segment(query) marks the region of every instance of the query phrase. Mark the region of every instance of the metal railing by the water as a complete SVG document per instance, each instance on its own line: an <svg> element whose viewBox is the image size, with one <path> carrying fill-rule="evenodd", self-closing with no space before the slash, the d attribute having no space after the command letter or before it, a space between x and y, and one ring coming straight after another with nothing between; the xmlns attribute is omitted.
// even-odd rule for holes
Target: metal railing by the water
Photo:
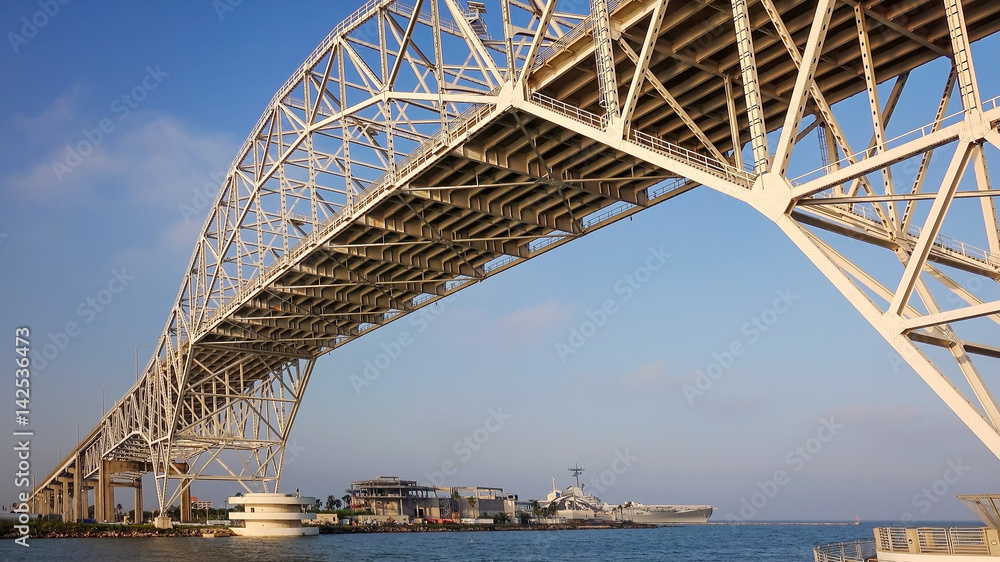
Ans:
<svg viewBox="0 0 1000 562"><path fill-rule="evenodd" d="M930 527L912 528L886 527L874 529L875 541L879 552L893 552L919 554L974 555L1000 558L1000 537L997 529L972 527L934 528Z"/></svg>
<svg viewBox="0 0 1000 562"><path fill-rule="evenodd" d="M814 562L865 562L874 558L876 554L875 542L873 539L830 544L817 547L814 550Z"/></svg>

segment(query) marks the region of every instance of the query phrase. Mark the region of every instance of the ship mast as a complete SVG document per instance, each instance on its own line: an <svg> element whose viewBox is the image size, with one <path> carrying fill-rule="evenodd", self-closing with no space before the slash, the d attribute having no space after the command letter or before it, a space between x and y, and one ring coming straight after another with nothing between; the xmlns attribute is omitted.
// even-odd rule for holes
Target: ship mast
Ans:
<svg viewBox="0 0 1000 562"><path fill-rule="evenodd" d="M584 468L578 466L578 463L574 463L574 467L567 469L572 473L576 480L577 487L582 488L580 484L579 479L580 474L584 472Z"/></svg>

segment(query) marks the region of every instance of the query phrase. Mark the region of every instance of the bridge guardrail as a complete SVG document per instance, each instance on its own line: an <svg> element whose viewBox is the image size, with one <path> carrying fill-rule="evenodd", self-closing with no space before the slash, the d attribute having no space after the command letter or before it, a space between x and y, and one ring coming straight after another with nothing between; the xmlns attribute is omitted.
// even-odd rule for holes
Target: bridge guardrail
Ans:
<svg viewBox="0 0 1000 562"><path fill-rule="evenodd" d="M933 244L943 250L960 254L965 257L996 267L1000 267L1000 257L996 256L984 249L968 244L956 239L939 233L935 238ZM831 205L860 218L882 225L882 221L871 207L863 205L848 203L835 203ZM911 224L906 234L919 238L923 227ZM835 200L837 196L828 192L819 192L811 197L822 199L826 198Z"/></svg>
<svg viewBox="0 0 1000 562"><path fill-rule="evenodd" d="M529 101L538 105L557 112L583 124L602 130L606 130L608 122L605 116L596 114L571 104L558 100L537 92L532 92L529 96Z"/></svg>
<svg viewBox="0 0 1000 562"><path fill-rule="evenodd" d="M794 186L798 186L829 173L834 165L843 167L850 164L852 158L859 162L876 154L875 149L871 148L856 152L830 164L790 179L790 183ZM926 136L934 131L935 126L940 125L942 129L948 121L961 122L965 111L961 110L922 126L885 141L887 151L891 145L902 144L905 138L906 142ZM996 108L1000 103L1000 95L982 102L980 110L984 112Z"/></svg>
<svg viewBox="0 0 1000 562"><path fill-rule="evenodd" d="M694 166L707 172L735 183L741 184L748 188L752 187L754 180L753 175L745 171L736 168L726 163L721 163L714 159L702 154L665 141L647 133L634 129L629 132L629 140L666 155L679 158Z"/></svg>
<svg viewBox="0 0 1000 562"><path fill-rule="evenodd" d="M530 62L532 71L542 66L548 60L566 48L571 43L583 35L589 33L593 28L595 20L591 13L577 25L561 37L549 44L536 55L535 60ZM623 0L608 0L608 12L611 13L621 4ZM525 64L529 64L526 60Z"/></svg>
<svg viewBox="0 0 1000 562"><path fill-rule="evenodd" d="M752 187L754 180L753 174L735 167L725 162L719 162L705 155L666 141L633 128L628 135L628 140L646 147L656 152L681 159L691 165L711 174L748 188ZM609 123L606 116L597 114L538 92L531 92L527 101L561 114L585 125L606 131Z"/></svg>

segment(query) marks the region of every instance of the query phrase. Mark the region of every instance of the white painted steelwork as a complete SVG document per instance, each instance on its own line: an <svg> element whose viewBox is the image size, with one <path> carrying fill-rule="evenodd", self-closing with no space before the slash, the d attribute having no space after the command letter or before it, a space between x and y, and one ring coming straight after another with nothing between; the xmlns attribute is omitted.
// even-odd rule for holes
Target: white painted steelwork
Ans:
<svg viewBox="0 0 1000 562"><path fill-rule="evenodd" d="M457 0L370 0L334 30L279 89L235 158L203 229L167 325L139 381L35 491L40 502L70 476L77 491L110 460L132 462L118 480L155 473L160 508L184 496L193 478L233 479L250 489L277 490L287 438L317 357L434 301L622 218L702 186L750 204L780 229L996 456L1000 457L1000 412L979 365L999 357L1000 300L982 300L957 272L994 289L1000 277L1000 247L993 182L985 157L1000 149L996 92L980 92L971 43L1000 29L1000 3L993 0L707 0L685 2L660 0L504 0L470 12ZM907 116L924 125L894 137L896 101L914 88L909 72L941 57L952 62L936 112ZM838 102L862 92L869 98L871 140L863 151L851 146ZM880 263L856 258L846 238L887 249ZM806 150L819 127L825 136L826 160ZM942 181L931 180L932 154L945 154ZM888 99L875 85L893 83ZM953 89L962 109L949 111ZM745 145L754 165L742 164ZM961 391L948 374L964 379Z"/></svg>

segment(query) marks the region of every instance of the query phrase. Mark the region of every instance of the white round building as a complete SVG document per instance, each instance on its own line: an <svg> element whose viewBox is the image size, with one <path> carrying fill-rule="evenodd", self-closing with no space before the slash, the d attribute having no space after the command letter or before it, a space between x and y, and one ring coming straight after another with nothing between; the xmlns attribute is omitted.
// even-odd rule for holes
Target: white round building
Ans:
<svg viewBox="0 0 1000 562"><path fill-rule="evenodd" d="M243 496L228 497L229 504L244 505L244 511L231 511L228 516L232 520L244 520L244 527L231 527L238 536L305 536L318 534L318 527L301 525L304 520L314 520L317 514L305 512L306 507L316 504L314 498L282 493L249 493Z"/></svg>

